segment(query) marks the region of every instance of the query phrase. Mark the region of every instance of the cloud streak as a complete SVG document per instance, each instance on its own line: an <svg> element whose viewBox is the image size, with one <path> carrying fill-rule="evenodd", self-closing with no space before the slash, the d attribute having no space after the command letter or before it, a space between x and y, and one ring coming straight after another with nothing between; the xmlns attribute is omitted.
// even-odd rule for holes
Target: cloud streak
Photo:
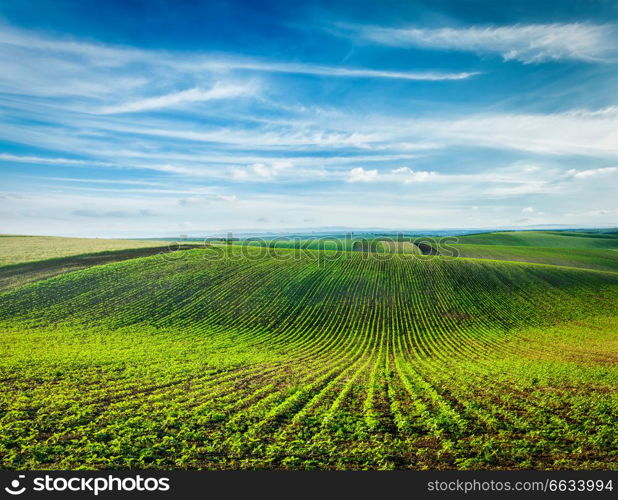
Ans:
<svg viewBox="0 0 618 500"><path fill-rule="evenodd" d="M415 81L438 81L463 80L481 74L478 72L454 72L420 71L416 72L404 71L392 71L335 66L327 66L303 63L273 63L262 61L246 61L235 59L228 60L195 62L196 67L214 70L248 70L262 72L293 74L329 77L395 79Z"/></svg>
<svg viewBox="0 0 618 500"><path fill-rule="evenodd" d="M119 95L135 96L135 98L120 104L107 102L99 108L99 113L110 114L152 110L194 102L233 97L236 92L243 94L252 90L241 85L221 82L223 78L229 79L232 72L237 74L235 80L251 78L254 73L301 75L332 79L351 78L419 81L433 82L465 80L478 74L477 72L419 71L394 71L385 69L323 65L304 62L269 61L262 58L250 58L226 53L206 54L195 51L171 52L84 42L72 39L49 37L33 32L0 25L0 91L20 95L55 96L72 96L109 101ZM169 91L158 96L143 98L144 90L174 88L181 81L194 81L200 84L188 89ZM216 88L203 89L210 84Z"/></svg>
<svg viewBox="0 0 618 500"><path fill-rule="evenodd" d="M40 157L34 156L24 156L2 153L0 156L0 162L10 162L38 164L59 165L84 165L91 164L91 162L80 160L61 158Z"/></svg>
<svg viewBox="0 0 618 500"><path fill-rule="evenodd" d="M189 104L253 95L254 91L250 86L217 83L211 88L206 90L199 88L194 88L178 92L170 93L165 95L147 98L124 103L119 105L104 107L98 112L101 114L114 114L140 112L172 107Z"/></svg>
<svg viewBox="0 0 618 500"><path fill-rule="evenodd" d="M606 175L616 173L618 172L618 167L603 167L605 168L589 169L581 171L577 171L573 169L569 170L568 173L573 175L574 178L579 179L586 179L594 177L601 175Z"/></svg>
<svg viewBox="0 0 618 500"><path fill-rule="evenodd" d="M481 54L498 53L505 61L516 60L526 64L563 60L602 61L616 51L616 26L584 23L553 24L542 24L495 26L474 26L458 28L451 27L437 28L422 28L413 26L404 28L373 26L349 26L343 25L343 29L372 42L384 45L400 47L414 47L426 49L457 51L470 51Z"/></svg>
<svg viewBox="0 0 618 500"><path fill-rule="evenodd" d="M244 168L232 167L232 178L236 180L247 181L269 181L274 179L286 170L294 166L290 161L277 161L269 164L263 163L261 162L252 164Z"/></svg>

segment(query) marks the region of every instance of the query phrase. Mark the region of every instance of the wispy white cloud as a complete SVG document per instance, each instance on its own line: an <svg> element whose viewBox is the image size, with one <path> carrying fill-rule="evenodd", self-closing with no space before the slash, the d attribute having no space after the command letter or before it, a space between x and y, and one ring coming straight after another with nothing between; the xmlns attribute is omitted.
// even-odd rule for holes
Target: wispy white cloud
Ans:
<svg viewBox="0 0 618 500"><path fill-rule="evenodd" d="M104 107L98 112L101 114L113 114L137 112L141 112L187 104L252 95L256 92L251 86L245 85L226 84L219 82L209 89L194 88L159 96L136 100L116 105Z"/></svg>
<svg viewBox="0 0 618 500"><path fill-rule="evenodd" d="M165 186L166 184L162 182L155 182L143 180L110 179L75 178L61 177L51 177L43 176L41 177L32 177L33 181L35 179L47 181L48 180L66 183L95 184L118 185L122 186L127 185L131 186L135 185L154 186Z"/></svg>
<svg viewBox="0 0 618 500"><path fill-rule="evenodd" d="M361 167L357 167L348 171L346 179L347 182L368 182L379 181L385 183L392 183L408 185L409 184L426 182L432 180L444 180L451 176L440 176L437 172L431 171L415 171L408 167L401 167L382 172L375 169L367 170Z"/></svg>
<svg viewBox="0 0 618 500"><path fill-rule="evenodd" d="M424 182L432 179L436 179L438 175L436 172L430 171L415 171L406 166L391 170L393 174L397 177L397 180L401 180L404 184L408 184L416 182Z"/></svg>
<svg viewBox="0 0 618 500"><path fill-rule="evenodd" d="M17 155L2 153L0 155L0 161L11 162L37 164L64 165L82 165L91 164L92 162L84 160L79 160L62 158L44 157L25 155Z"/></svg>
<svg viewBox="0 0 618 500"><path fill-rule="evenodd" d="M463 173L441 173L434 171L414 170L408 167L403 167L381 171L377 169L367 170L361 167L348 170L345 181L350 182L377 182L393 185L403 185L424 184L423 189L432 192L438 191L444 193L466 192L468 195L479 192L490 198L509 198L540 194L564 192L572 188L567 182L574 177L556 168L543 168L528 164L516 163L512 165L496 167L490 171ZM521 213L530 213L535 210L531 207L525 207Z"/></svg>
<svg viewBox="0 0 618 500"><path fill-rule="evenodd" d="M211 168L200 165L187 164L183 165L149 163L145 164L133 163L134 168L149 170L188 177L211 177L216 175L216 169Z"/></svg>
<svg viewBox="0 0 618 500"><path fill-rule="evenodd" d="M610 174L618 172L618 167L602 167L604 168L589 169L578 171L574 169L569 170L567 173L571 175L577 179L586 179L599 176Z"/></svg>
<svg viewBox="0 0 618 500"><path fill-rule="evenodd" d="M613 107L595 112L583 112L578 110L555 113L484 113L441 119L376 119L370 122L372 128L379 124L380 135L389 135L391 144L412 140L444 146L461 146L502 150L512 150L549 155L580 155L596 157L618 157L618 111ZM360 134L364 131L364 122L356 125L356 132Z"/></svg>
<svg viewBox="0 0 618 500"><path fill-rule="evenodd" d="M484 190L484 194L491 197L511 197L538 194L545 194L558 191L558 187L543 180L522 180L521 182L503 185L496 185Z"/></svg>
<svg viewBox="0 0 618 500"><path fill-rule="evenodd" d="M30 31L20 29L4 24L0 32L0 44L8 47L35 50L55 56L60 55L70 55L84 58L100 66L109 66L116 67L142 58L144 54L143 50L130 47L111 46L99 43L90 43L67 37L53 37Z"/></svg>
<svg viewBox="0 0 618 500"><path fill-rule="evenodd" d="M243 122L225 123L219 127L205 124L198 128L177 120L128 119L119 120L79 115L57 115L58 127L9 123L3 125L0 135L7 141L59 150L60 154L90 157L89 164L116 163L178 173L213 172L212 168L186 166L188 162L204 165L232 165L241 168L256 163L270 164L275 154L295 157L292 161L307 167L324 168L347 164L360 167L368 162L390 161L411 156L410 147L426 156L447 148L465 148L488 149L554 156L574 155L605 159L618 159L618 111L614 106L591 111L577 110L558 113L490 113L447 116L439 118L414 118L397 116L361 115L353 112L335 115L308 115L304 120L283 125L243 126ZM37 163L37 157L29 155L23 157L3 155L0 160ZM56 163L66 163L61 157L45 161ZM304 158L296 157L301 150L308 156ZM310 158L318 153L323 159Z"/></svg>
<svg viewBox="0 0 618 500"><path fill-rule="evenodd" d="M378 179L378 173L377 169L366 170L361 167L351 169L348 173L346 181L351 183L362 182L370 182L374 181Z"/></svg>
<svg viewBox="0 0 618 500"><path fill-rule="evenodd" d="M220 202L233 203L239 201L236 195L207 194L201 194L199 195L186 197L181 199L177 202L184 207L190 206L205 205L210 205L214 203Z"/></svg>
<svg viewBox="0 0 618 500"><path fill-rule="evenodd" d="M453 81L466 79L478 74L474 72L425 71L392 71L385 69L337 66L247 58L232 54L207 54L187 51L177 52L150 50L85 42L68 38L56 38L0 24L0 91L17 95L32 95L49 97L70 96L103 101L101 113L116 113L155 109L183 103L216 99L227 91L232 98L235 86L231 84L208 90L203 89L234 73L246 79L251 77L250 73L311 75L326 78L361 78L421 81ZM196 82L195 87L177 91L178 82ZM118 95L128 96L128 102L119 104L114 102ZM151 94L159 90L167 91L158 96L144 98L144 93Z"/></svg>
<svg viewBox="0 0 618 500"><path fill-rule="evenodd" d="M184 126L176 124L176 128L164 128L154 127L147 124L127 124L118 122L108 123L99 122L95 125L101 130L116 133L124 133L155 137L160 139L192 141L199 143L214 143L239 146L243 148L260 149L268 149L284 147L296 147L300 148L315 147L327 149L334 148L356 148L365 149L370 148L372 143L380 142L383 138L382 134L375 131L359 132L353 130L354 126L341 123L341 129L334 128L324 123L318 123L312 126L307 126L303 124L280 127L246 128L225 126L214 128L204 128L200 130L189 129Z"/></svg>
<svg viewBox="0 0 618 500"><path fill-rule="evenodd" d="M586 212L586 215L593 216L614 216L618 215L618 209L602 209L598 210L594 210Z"/></svg>
<svg viewBox="0 0 618 500"><path fill-rule="evenodd" d="M245 167L235 167L231 169L233 179L245 181L265 181L272 180L285 170L289 169L294 165L289 161L276 161L269 164L261 163L255 163Z"/></svg>
<svg viewBox="0 0 618 500"><path fill-rule="evenodd" d="M367 40L388 46L411 47L460 51L472 51L478 53L496 53L502 56L504 60L516 60L526 63L538 63L547 61L568 59L572 60L595 61L603 60L617 49L616 26L604 24L576 23L555 24L540 24L497 26L486 26L427 28L412 27L400 28L373 26L342 26L343 30L360 36Z"/></svg>
<svg viewBox="0 0 618 500"><path fill-rule="evenodd" d="M100 218L108 219L113 218L131 218L151 217L159 215L154 210L148 209L142 209L136 212L129 212L121 210L103 211L97 211L89 209L79 209L71 211L71 215L79 217Z"/></svg>
<svg viewBox="0 0 618 500"><path fill-rule="evenodd" d="M133 63L139 63L142 54L140 50L129 48L113 48L100 44L84 43L79 41L54 38L0 24L0 91L12 94L61 97L78 96L89 99L130 93L149 83L150 77L137 71L127 71Z"/></svg>
<svg viewBox="0 0 618 500"><path fill-rule="evenodd" d="M404 71L392 71L336 66L328 66L305 63L273 63L265 61L254 61L231 58L226 60L193 61L195 67L212 70L247 70L263 72L294 74L333 77L364 78L377 78L425 81L437 81L462 80L481 74L477 72Z"/></svg>

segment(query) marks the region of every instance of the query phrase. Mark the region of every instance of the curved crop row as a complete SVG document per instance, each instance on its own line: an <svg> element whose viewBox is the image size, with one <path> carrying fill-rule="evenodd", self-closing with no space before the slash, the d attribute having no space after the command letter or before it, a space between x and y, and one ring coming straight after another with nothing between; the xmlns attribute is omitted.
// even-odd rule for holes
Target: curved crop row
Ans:
<svg viewBox="0 0 618 500"><path fill-rule="evenodd" d="M279 258L233 249L222 256L214 249L187 251L180 260L150 257L96 267L23 287L4 295L0 307L1 348L0 451L4 468L138 467L277 468L610 468L615 464L617 404L616 386L615 313L618 300L617 274L549 266L458 259L424 258L402 253L385 260L350 251L338 259L284 258L294 251L279 249Z"/></svg>

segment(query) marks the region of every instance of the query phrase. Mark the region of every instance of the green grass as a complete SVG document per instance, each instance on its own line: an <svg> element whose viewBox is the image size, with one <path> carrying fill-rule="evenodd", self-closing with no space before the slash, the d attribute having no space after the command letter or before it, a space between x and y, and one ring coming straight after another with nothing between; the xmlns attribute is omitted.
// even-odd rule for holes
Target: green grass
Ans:
<svg viewBox="0 0 618 500"><path fill-rule="evenodd" d="M0 457L4 468L288 468L292 469L487 468L616 468L618 444L616 309L618 302L618 274L545 265L466 259L440 259L398 253L387 258L361 252L346 252L334 261L324 252L294 257L294 250L277 249L278 259L255 249L249 257L239 258L240 248L232 245L223 259L220 249L192 250L175 260L154 256L103 265L30 284L0 296L1 391L0 400Z"/></svg>
<svg viewBox="0 0 618 500"><path fill-rule="evenodd" d="M232 244L239 246L255 246L273 248L307 250L350 251L372 252L379 253L403 253L422 254L418 246L414 243L412 238L404 238L398 239L394 238L372 237L330 237L326 238L292 239L285 238L270 240L254 240L250 239L237 241Z"/></svg>
<svg viewBox="0 0 618 500"><path fill-rule="evenodd" d="M487 233L459 236L457 241L462 244L483 245L500 245L546 247L580 249L618 249L618 233L590 233L566 231L516 231L511 232L501 232Z"/></svg>
<svg viewBox="0 0 618 500"><path fill-rule="evenodd" d="M412 254L423 255L419 247L411 241L404 241L384 240L380 242L381 246L386 252L401 253L408 253Z"/></svg>
<svg viewBox="0 0 618 500"><path fill-rule="evenodd" d="M311 250L348 251L352 250L382 253L400 253L423 254L415 242L429 244L444 256L457 256L472 258L527 262L610 271L618 271L618 252L610 251L618 248L618 233L549 232L545 231L512 232L487 233L463 236L457 238L458 243L452 243L453 238L404 237L399 240L376 237L366 238L338 238L297 240L250 241L236 241L233 245L258 246L273 248L288 248L302 251Z"/></svg>
<svg viewBox="0 0 618 500"><path fill-rule="evenodd" d="M45 259L59 258L77 255L102 252L114 250L120 250L155 247L166 247L171 244L166 241L114 240L110 239L86 238L69 238L45 236L32 236L0 235L0 266L39 261Z"/></svg>
<svg viewBox="0 0 618 500"><path fill-rule="evenodd" d="M239 240L233 244L237 246L255 246L272 248L310 250L344 251L361 250L380 252L385 252L384 248L376 238L351 238L330 237L326 238L292 239L285 238L269 240L256 239Z"/></svg>
<svg viewBox="0 0 618 500"><path fill-rule="evenodd" d="M203 245L185 245L179 246L177 245L138 248L108 251L95 253L53 258L31 262L0 266L0 292L4 292L24 285L56 276L103 264L153 255L161 255L193 247L198 247ZM174 258L174 255L167 255L167 258Z"/></svg>
<svg viewBox="0 0 618 500"><path fill-rule="evenodd" d="M591 249L547 248L523 246L485 245L459 244L453 244L452 247L457 250L457 254L462 257L511 261L531 262L545 264L583 268L595 269L618 272L618 252L609 250Z"/></svg>

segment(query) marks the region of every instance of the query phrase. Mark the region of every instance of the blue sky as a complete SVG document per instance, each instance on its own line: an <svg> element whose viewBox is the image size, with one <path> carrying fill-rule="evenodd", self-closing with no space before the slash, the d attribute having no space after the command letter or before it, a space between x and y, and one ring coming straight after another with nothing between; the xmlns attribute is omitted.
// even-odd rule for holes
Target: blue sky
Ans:
<svg viewBox="0 0 618 500"><path fill-rule="evenodd" d="M485 228L510 225L565 224L580 226L617 226L618 213L618 1L292 2L50 1L4 0L0 5L0 215L3 233L134 237L330 226L404 228Z"/></svg>

